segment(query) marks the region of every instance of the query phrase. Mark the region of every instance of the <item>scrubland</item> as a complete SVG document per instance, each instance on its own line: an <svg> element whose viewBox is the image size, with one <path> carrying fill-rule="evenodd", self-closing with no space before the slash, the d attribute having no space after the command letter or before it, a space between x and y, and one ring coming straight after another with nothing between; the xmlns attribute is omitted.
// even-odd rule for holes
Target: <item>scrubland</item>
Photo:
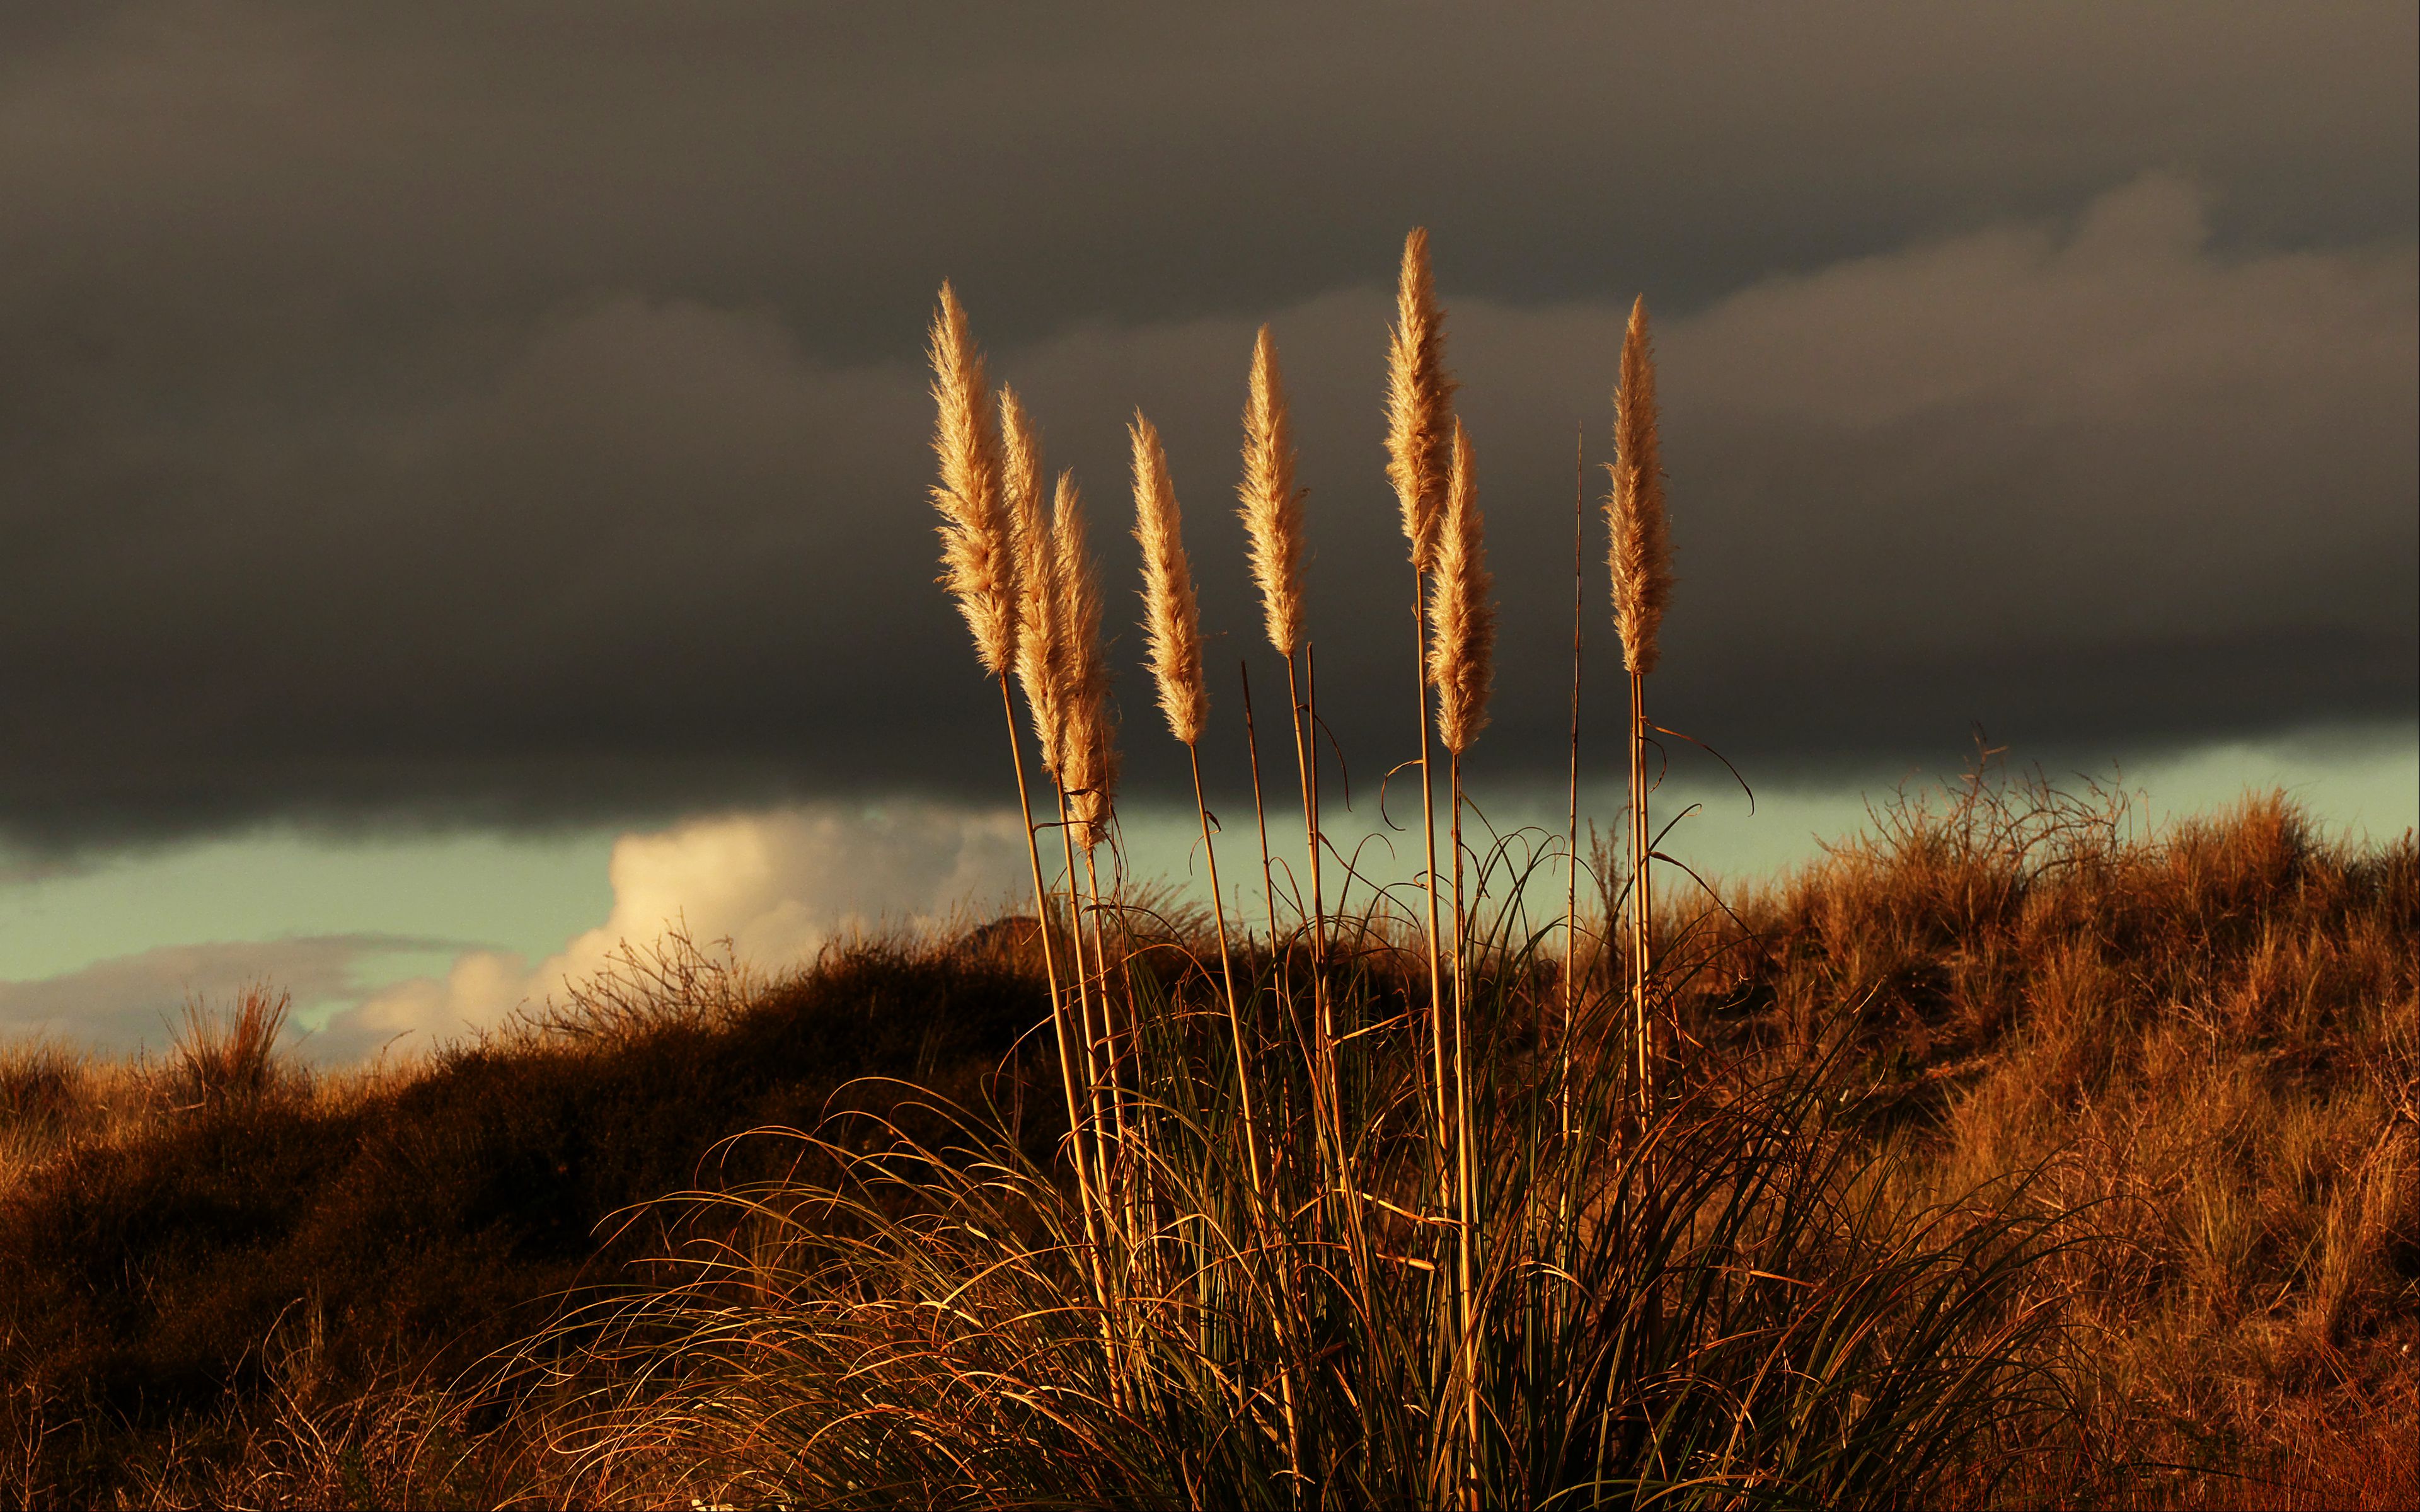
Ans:
<svg viewBox="0 0 2420 1512"><path fill-rule="evenodd" d="M836 1154L771 1129L827 1132L837 1150L979 1149L1006 1209L1019 1157L1046 1178L1064 1130L1031 919L949 937L860 941L787 980L764 982L675 940L541 1017L427 1060L352 1073L312 1072L269 1050L266 995L194 1026L176 1055L133 1064L13 1046L0 1073L8 1183L0 1203L1 1499L29 1504L370 1505L809 1504L850 1497L768 1422L843 1420L851 1385L796 1336L836 1296L881 1296L880 1224L966 1203L908 1163L855 1214L777 1196L847 1185ZM2150 836L2041 787L1986 783L1891 809L1814 867L1660 917L1696 1088L1812 1088L1829 1133L1790 1159L1847 1158L1896 1224L1964 1197L1962 1224L2017 1217L2040 1226L2021 1283L1983 1302L2030 1311L2028 1390L2042 1408L1942 1469L1944 1494L1990 1505L2408 1506L2420 1488L2412 1346L2420 1341L2420 1200L2413 1179L2420 1059L2420 860L2411 838L2362 850L2326 841L2276 796ZM1114 1444L1132 1479L1103 1485L1074 1451L1118 1415L1171 1426L1102 1390L1100 1400L1023 1422L1031 1496L1153 1500L1148 1449ZM1512 960L1487 1041L1505 1065L1557 1062L1552 964ZM1204 921L1167 908L1136 918L1136 960L1216 959ZM970 1388L931 1378L932 1360L863 1381L866 1401ZM926 1228L927 1253L972 1288L985 1242ZM1023 1154L943 1121L943 1105L993 1111ZM868 1248L830 1248L788 1228L820 1213ZM904 1326L856 1319L856 1366ZM1801 1257L1798 1283L1856 1257L1828 1244ZM1180 1000L1208 977L1171 965L1166 986ZM1373 980L1419 966L1373 949ZM1280 965L1256 946L1255 980Z"/></svg>
<svg viewBox="0 0 2420 1512"><path fill-rule="evenodd" d="M1119 743L1099 570L1072 474L1047 487L1039 426L986 364L947 285L931 330L943 578L1000 701L1029 848L1032 907L970 932L855 941L775 981L674 938L506 1028L413 1062L316 1075L279 1057L274 996L193 1017L176 1055L129 1066L21 1046L0 1062L6 1190L0 1196L0 1493L36 1504L334 1505L1560 1507L2401 1506L2419 1501L2420 849L2329 841L2278 795L2157 832L2133 826L2121 796L2010 778L1983 748L1965 781L1888 802L1814 866L1740 888L1699 882L1656 787L1676 735L1647 712L1674 581L1645 301L1625 334L1603 558L1628 695L1625 803L1590 866L1579 857L1588 538L1574 495L1571 805L1563 833L1490 834L1466 784L1484 776L1497 612L1472 436L1455 410L1425 232L1406 238L1387 364L1388 474L1404 519L1419 746L1414 875L1371 876L1327 835L1302 501L1274 336L1260 332L1248 378L1240 512L1284 702L1214 719L1184 521L1160 433L1139 412L1128 424L1149 671L1169 737L1188 749L1209 894L1198 904L1127 880L1118 843ZM1258 872L1258 914L1222 882L1199 744L1250 740L1253 830L1223 836L1228 877Z"/></svg>

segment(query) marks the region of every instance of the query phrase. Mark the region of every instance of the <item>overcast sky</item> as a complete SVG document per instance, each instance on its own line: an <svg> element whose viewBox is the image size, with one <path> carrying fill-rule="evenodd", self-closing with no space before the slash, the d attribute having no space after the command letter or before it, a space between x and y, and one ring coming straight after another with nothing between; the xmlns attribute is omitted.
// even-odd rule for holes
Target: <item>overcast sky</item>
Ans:
<svg viewBox="0 0 2420 1512"><path fill-rule="evenodd" d="M341 818L587 819L872 786L988 793L991 704L931 580L921 337L938 283L956 279L1001 378L1027 388L1058 461L1077 466L1123 576L1121 424L1139 404L1167 431L1223 663L1249 648L1232 506L1243 378L1254 326L1272 321L1297 395L1316 559L1312 616L1330 706L1353 732L1364 690L1396 703L1404 579L1377 443L1385 295L1404 230L1430 225L1510 619L1492 763L1555 764L1574 427L1605 455L1620 314L1642 291L1660 322L1680 574L1661 706L1777 780L1795 764L1963 739L1970 719L2035 747L2204 738L2317 720L2409 716L2415 686L2415 13L2412 7L1238 8L94 5L8 8L0 44L0 818L20 839L74 844L222 827L297 809Z"/></svg>
<svg viewBox="0 0 2420 1512"><path fill-rule="evenodd" d="M1403 235L1428 225L1506 613L1495 717L1473 767L1506 784L1554 779L1564 761L1573 439L1606 458L1621 316L1642 292L1656 320L1679 575L1656 708L1774 787L1950 757L1975 724L2053 764L2410 727L2420 710L2420 10L2381 5L1320 7L16 4L0 20L0 841L31 869L299 824L360 834L588 832L797 802L1000 803L999 709L933 580L923 334L939 282L954 279L1000 378L1017 384L1094 506L1125 667L1134 662L1123 423L1140 405L1166 433L1212 636L1213 784L1239 780L1235 661L1260 654L1233 510L1244 378L1255 327L1272 324L1297 404L1322 698L1359 780L1407 756L1405 567L1381 466L1383 337ZM1175 793L1180 768L1129 669L1126 730L1138 801ZM1612 658L1601 581L1590 576L1592 655Z"/></svg>

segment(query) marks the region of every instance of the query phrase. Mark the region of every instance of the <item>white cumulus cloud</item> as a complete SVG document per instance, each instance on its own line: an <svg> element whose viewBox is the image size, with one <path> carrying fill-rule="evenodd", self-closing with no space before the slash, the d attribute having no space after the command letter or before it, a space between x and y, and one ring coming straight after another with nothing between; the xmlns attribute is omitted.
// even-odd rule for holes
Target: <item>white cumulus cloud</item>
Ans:
<svg viewBox="0 0 2420 1512"><path fill-rule="evenodd" d="M316 1047L325 1059L352 1058L391 1043L407 1050L500 1022L523 1003L537 1003L598 972L623 944L644 949L677 928L700 943L728 940L737 960L758 970L778 971L803 963L834 938L884 927L928 928L969 907L1015 906L1030 881L1016 813L906 800L885 805L820 805L694 819L660 831L625 834L614 845L609 867L614 900L609 918L533 968L511 952L472 951L459 956L446 976L412 978L379 992L330 1020Z"/></svg>

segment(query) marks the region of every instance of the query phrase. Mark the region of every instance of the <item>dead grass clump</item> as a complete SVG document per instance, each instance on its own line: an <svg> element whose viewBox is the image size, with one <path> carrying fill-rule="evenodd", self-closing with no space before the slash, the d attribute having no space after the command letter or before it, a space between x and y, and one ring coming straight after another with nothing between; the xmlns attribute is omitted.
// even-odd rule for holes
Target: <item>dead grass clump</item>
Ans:
<svg viewBox="0 0 2420 1512"><path fill-rule="evenodd" d="M2069 1481L2053 1501L2090 1495L2122 1504L2320 1505L2326 1495L2368 1495L2347 1446L2402 1407L2420 1337L2420 1131L2412 1093L2420 1035L2420 896L2412 836L2365 850L2323 840L2281 795L2252 795L2233 810L2145 835L2112 794L2068 795L1985 765L1943 794L1906 795L1815 867L1699 922L1723 969L1682 1006L1698 1036L1793 1059L1834 1046L1869 1125L1929 1153L1918 1184L1944 1191L2010 1169L2041 1168L2052 1199L2085 1211L2112 1242L2066 1254L2055 1268L2073 1319L2094 1338L2092 1379L2075 1385L2101 1449L2136 1469ZM2387 1459L2381 1485L2408 1483L2408 1457ZM2259 1482L2151 1468L2223 1466ZM1724 1001L1765 1004L1746 1017L1716 1011Z"/></svg>
<svg viewBox="0 0 2420 1512"><path fill-rule="evenodd" d="M461 1371L543 1323L558 1298L613 1283L659 1236L610 1218L634 1203L694 1185L718 1140L761 1124L814 1127L831 1108L879 1096L840 1089L867 1073L912 1074L973 1105L995 1098L1044 1149L1063 1125L1033 1077L1056 1074L1025 1035L1047 1001L1042 981L1019 965L957 954L944 944L871 941L834 953L801 978L765 983L699 952L643 951L550 1015L371 1078L322 1080L292 1095L222 1096L178 1112L135 1103L61 1139L0 1191L0 1376L22 1389L0 1398L0 1454L30 1434L40 1442L26 1473L53 1505L160 1501L139 1489L174 1467L188 1503L314 1504L352 1453L375 1488L410 1422L442 1420ZM278 1363L314 1308L324 1321L309 1392L287 1402ZM97 1097L165 1098L160 1069L97 1067L87 1079ZM248 1464L256 1450L289 1489L234 1495L205 1468ZM456 1499L427 1494L332 1495L315 1504L432 1504ZM460 1431L486 1433L516 1414L492 1402Z"/></svg>
<svg viewBox="0 0 2420 1512"><path fill-rule="evenodd" d="M170 1103L179 1110L194 1111L255 1101L283 1091L299 1090L308 1079L298 1068L280 1062L277 1041L290 1011L290 995L263 984L249 986L230 1009L216 1011L195 1002L184 1009L183 1025L165 1069L164 1084Z"/></svg>
<svg viewBox="0 0 2420 1512"><path fill-rule="evenodd" d="M0 1054L0 1127L46 1133L71 1122L85 1105L90 1073L86 1058L61 1046L39 1041Z"/></svg>

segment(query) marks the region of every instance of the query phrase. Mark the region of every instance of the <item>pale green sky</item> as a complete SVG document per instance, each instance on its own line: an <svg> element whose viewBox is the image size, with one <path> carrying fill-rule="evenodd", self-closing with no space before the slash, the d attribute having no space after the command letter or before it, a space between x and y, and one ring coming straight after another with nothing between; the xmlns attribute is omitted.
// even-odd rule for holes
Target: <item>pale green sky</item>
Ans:
<svg viewBox="0 0 2420 1512"><path fill-rule="evenodd" d="M2282 739L2229 743L2104 766L2086 774L2109 786L2119 782L2143 801L2136 817L2153 824L2224 808L2250 792L2281 787L2304 806L2326 835L2384 841L2420 824L2420 724L2392 729L2317 733ZM1663 848L1707 876L1737 879L1776 871L1819 855L1819 841L1847 836L1867 825L1867 800L1885 801L1903 777L1912 791L1958 774L1911 770L1874 773L1863 785L1793 788L1760 783L1754 813L1737 787L1704 777L1702 763L1682 764L1650 811L1668 816L1699 802L1701 809L1672 832ZM1198 848L1191 814L1125 820L1126 844L1138 873L1183 873ZM1487 816L1499 833L1532 825L1559 835L1566 825L1567 794L1559 786L1551 791L1480 793ZM1617 787L1583 792L1582 818L1611 815L1622 799ZM1330 813L1325 824L1341 848L1376 827ZM1245 866L1221 844L1221 877L1232 896L1258 858ZM1235 845L1249 845L1250 815L1223 814ZM2066 770L2048 773L2061 786L2080 786ZM1247 907L1260 907L1256 875ZM1394 868L1400 876L1413 870L1407 860Z"/></svg>
<svg viewBox="0 0 2420 1512"><path fill-rule="evenodd" d="M342 973L297 995L304 1021L316 1022L371 991L410 976L442 976L458 952L478 947L516 952L533 964L607 919L615 901L607 868L617 832L603 828L538 838L469 834L344 839L287 827L104 860L84 871L0 884L0 983L33 984L163 948L383 934L430 942L412 949L352 950ZM2123 783L2149 799L2143 816L2154 821L2221 808L2250 791L2281 786L2304 804L2329 835L2384 840L2420 824L2420 725L2225 745L2125 765ZM1876 774L1862 790L1763 788L1753 817L1739 794L1683 774L1663 795L1667 814L1699 799L1706 805L1665 847L1707 875L1742 878L1815 856L1818 839L1850 834L1864 823L1867 793L1885 797L1900 775L1922 786L1943 774ZM1138 874L1200 878L1190 813L1140 811L1124 823L1130 865ZM1500 831L1527 824L1561 831L1562 792L1493 793L1486 810ZM1260 908L1248 812L1228 812L1221 877L1250 911ZM1350 846L1368 814L1329 816L1337 843ZM1373 852L1373 870L1400 879L1414 871L1407 843L1393 863ZM1619 794L1586 795L1583 809L1609 813ZM902 901L864 899L870 915ZM161 993L158 983L119 991Z"/></svg>
<svg viewBox="0 0 2420 1512"><path fill-rule="evenodd" d="M513 837L471 833L337 839L287 827L187 846L109 857L85 872L0 886L0 980L23 980L63 974L107 959L163 945L360 933L422 936L513 950L536 960L556 949L571 935L604 919L613 901L606 865L616 831L597 829L548 837ZM430 968L429 955L413 952L381 958L366 986Z"/></svg>

